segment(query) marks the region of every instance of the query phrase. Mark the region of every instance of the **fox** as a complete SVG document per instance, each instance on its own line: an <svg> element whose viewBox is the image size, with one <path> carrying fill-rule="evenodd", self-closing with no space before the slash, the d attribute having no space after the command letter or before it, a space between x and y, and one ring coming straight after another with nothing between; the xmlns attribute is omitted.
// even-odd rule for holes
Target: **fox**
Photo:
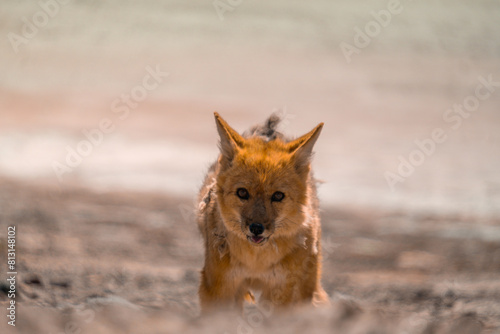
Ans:
<svg viewBox="0 0 500 334"><path fill-rule="evenodd" d="M269 303L278 309L285 309L307 304L316 306L329 305L329 298L321 284L321 228L316 180L311 169L313 148L325 123L320 123L310 132L296 139L289 139L276 130L281 120L277 114L273 114L262 124L254 126L240 135L215 111L215 121L220 140L218 158L209 168L198 195L197 222L204 244L204 262L198 291L202 314L222 308L243 311L244 302L256 303L254 292L260 291L259 303Z"/></svg>

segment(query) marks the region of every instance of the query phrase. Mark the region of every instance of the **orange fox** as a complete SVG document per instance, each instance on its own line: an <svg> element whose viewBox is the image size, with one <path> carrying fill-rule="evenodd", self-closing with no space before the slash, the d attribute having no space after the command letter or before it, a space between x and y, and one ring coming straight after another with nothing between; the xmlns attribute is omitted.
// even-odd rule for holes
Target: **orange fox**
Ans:
<svg viewBox="0 0 500 334"><path fill-rule="evenodd" d="M315 181L310 166L313 147L323 127L322 122L310 132L296 140L288 140L275 129L281 119L274 114L263 124L241 135L234 130L215 112L215 118L220 140L220 157L210 168L199 193L198 224L204 240L205 252L205 263L202 271L199 293L203 313L220 307L242 309L244 300L254 301L252 290L262 291L260 299L272 303L275 307L280 308L307 303L317 305L330 303L328 297L321 285L321 230Z"/></svg>

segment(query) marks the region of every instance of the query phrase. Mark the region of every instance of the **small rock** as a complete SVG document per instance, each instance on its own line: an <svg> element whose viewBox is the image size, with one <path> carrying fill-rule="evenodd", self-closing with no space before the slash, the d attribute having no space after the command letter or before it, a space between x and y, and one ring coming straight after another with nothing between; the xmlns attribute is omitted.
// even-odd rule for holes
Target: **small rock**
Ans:
<svg viewBox="0 0 500 334"><path fill-rule="evenodd" d="M42 281L39 277L38 275L32 275L24 280L24 283L28 285L38 286L43 287L44 285Z"/></svg>
<svg viewBox="0 0 500 334"><path fill-rule="evenodd" d="M90 304L98 305L100 306L113 305L121 306L135 310L140 310L139 306L134 304L123 298L118 296L113 295L111 296L104 296L106 297L98 296L91 296L87 298L87 302Z"/></svg>
<svg viewBox="0 0 500 334"><path fill-rule="evenodd" d="M68 280L58 280L54 281L50 281L50 285L57 287L60 287L65 289L69 289L71 286L71 282Z"/></svg>

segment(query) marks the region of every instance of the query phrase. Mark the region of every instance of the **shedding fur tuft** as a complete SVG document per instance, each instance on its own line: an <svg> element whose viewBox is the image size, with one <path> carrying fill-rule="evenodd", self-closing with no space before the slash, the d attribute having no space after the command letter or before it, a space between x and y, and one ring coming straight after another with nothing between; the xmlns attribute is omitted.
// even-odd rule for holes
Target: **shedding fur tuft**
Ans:
<svg viewBox="0 0 500 334"><path fill-rule="evenodd" d="M261 137L266 141L270 141L274 140L278 138L283 139L284 135L277 131L278 126L282 120L281 116L276 112L275 112L263 123L254 126L248 130L244 132L243 136L246 138L253 137Z"/></svg>

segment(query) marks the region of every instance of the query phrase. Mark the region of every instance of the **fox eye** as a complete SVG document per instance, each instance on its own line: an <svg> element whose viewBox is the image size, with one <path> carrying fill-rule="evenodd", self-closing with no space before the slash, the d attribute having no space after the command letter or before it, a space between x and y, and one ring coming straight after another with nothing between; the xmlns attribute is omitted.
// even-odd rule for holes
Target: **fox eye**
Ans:
<svg viewBox="0 0 500 334"><path fill-rule="evenodd" d="M277 191L272 195L271 200L271 201L276 202L280 202L284 199L285 195L285 194L279 191Z"/></svg>
<svg viewBox="0 0 500 334"><path fill-rule="evenodd" d="M248 189L242 188L238 188L236 192L237 196L241 199L246 200L249 198L249 194L247 190Z"/></svg>

